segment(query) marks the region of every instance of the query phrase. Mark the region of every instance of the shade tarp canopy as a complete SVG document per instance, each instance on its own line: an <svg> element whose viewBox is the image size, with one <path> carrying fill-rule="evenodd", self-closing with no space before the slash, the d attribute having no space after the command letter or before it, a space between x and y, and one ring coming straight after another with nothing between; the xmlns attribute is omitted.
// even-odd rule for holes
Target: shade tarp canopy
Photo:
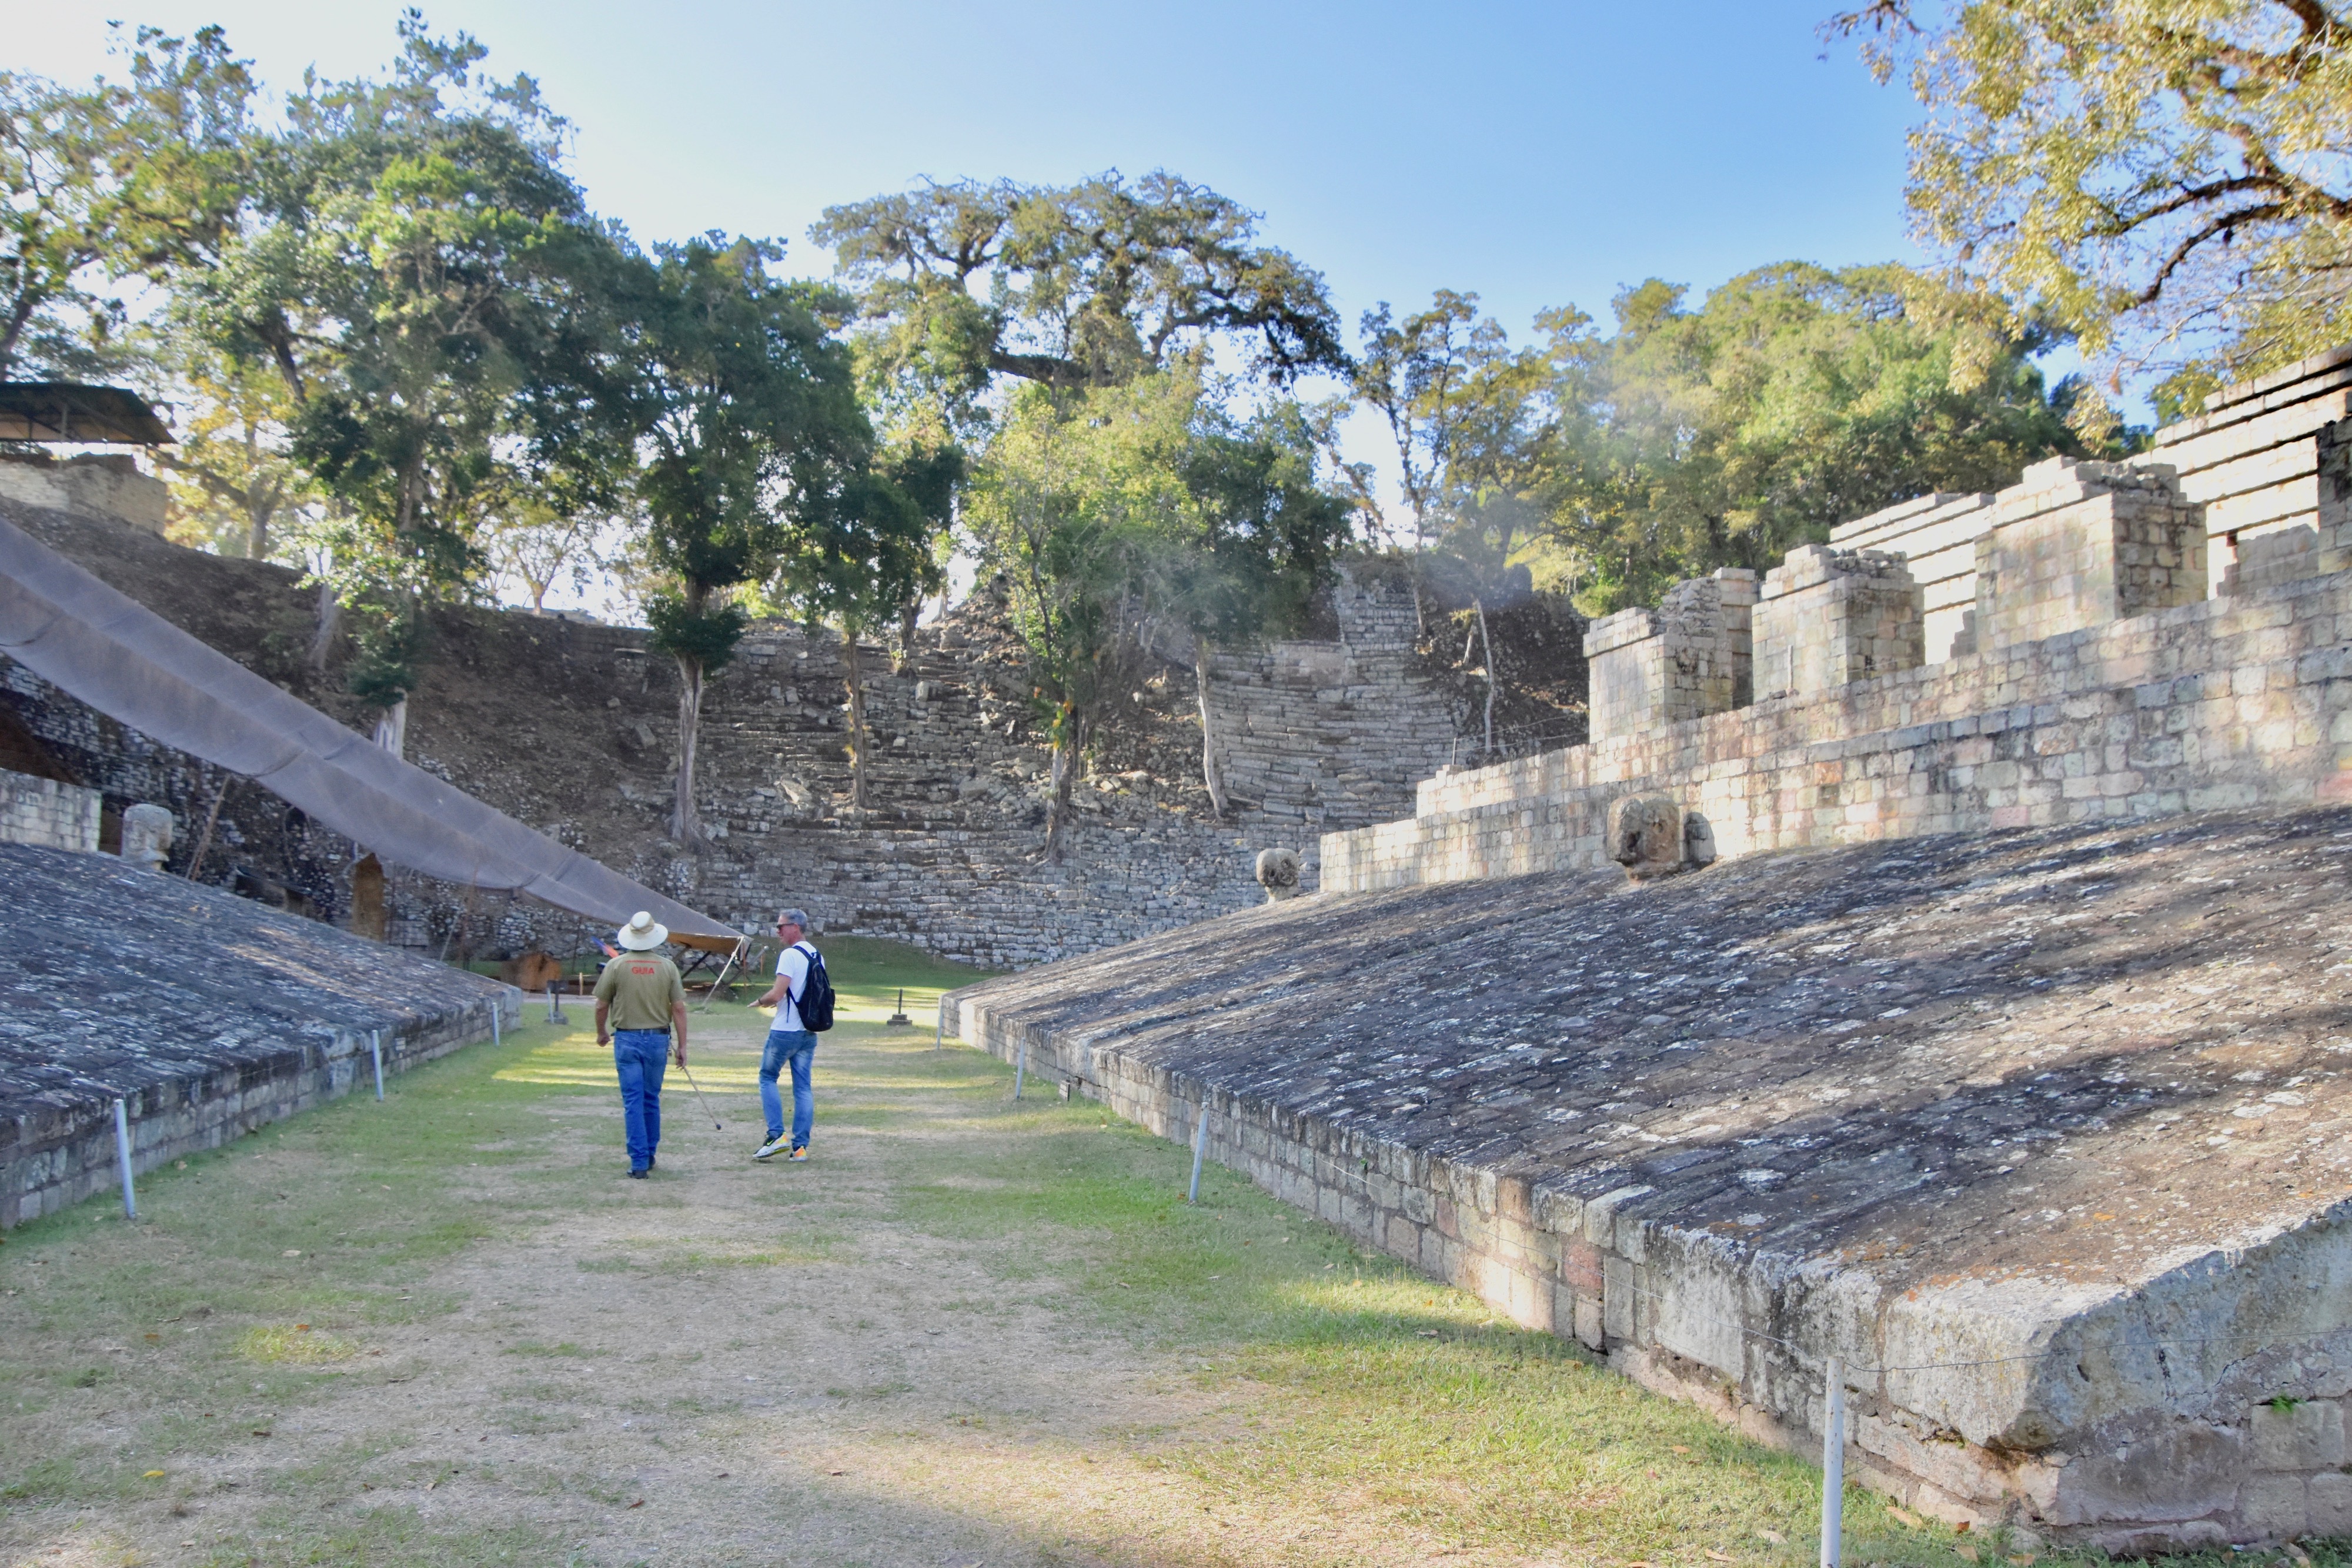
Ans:
<svg viewBox="0 0 2352 1568"><path fill-rule="evenodd" d="M0 517L0 651L87 705L154 739L261 783L315 820L393 862L454 884L520 892L615 928L643 909L670 928L672 941L712 951L732 951L742 935L556 841L388 752L163 620Z"/></svg>

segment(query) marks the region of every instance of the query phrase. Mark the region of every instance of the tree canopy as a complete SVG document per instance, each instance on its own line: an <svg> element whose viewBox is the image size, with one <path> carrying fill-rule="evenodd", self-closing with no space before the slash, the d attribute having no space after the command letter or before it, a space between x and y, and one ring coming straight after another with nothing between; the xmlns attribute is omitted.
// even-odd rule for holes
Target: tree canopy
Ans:
<svg viewBox="0 0 2352 1568"><path fill-rule="evenodd" d="M1252 370L1277 382L1345 363L1338 321L1320 276L1281 249L1254 244L1257 217L1233 200L1160 170L1132 183L1111 172L1064 187L1029 186L1008 181L936 183L826 209L812 236L835 249L841 274L859 290L877 376L908 379L947 400L969 404L998 375L1064 389L1115 385L1161 369L1214 335L1239 343Z"/></svg>
<svg viewBox="0 0 2352 1568"><path fill-rule="evenodd" d="M2147 368L2159 374L2162 412L2194 406L2222 378L2273 368L2352 337L2352 12L2326 0L1875 0L1833 18L1832 30L1859 35L1881 75L1903 70L1929 114L1911 138L1910 201L1927 236L1954 254L1966 272L2013 300L2033 302L2119 374ZM2095 425L2100 409L2086 402L2077 412Z"/></svg>

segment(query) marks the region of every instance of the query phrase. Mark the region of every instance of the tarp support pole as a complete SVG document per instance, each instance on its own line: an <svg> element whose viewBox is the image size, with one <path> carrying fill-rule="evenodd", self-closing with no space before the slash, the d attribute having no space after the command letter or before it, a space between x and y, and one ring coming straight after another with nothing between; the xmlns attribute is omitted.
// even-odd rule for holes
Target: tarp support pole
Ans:
<svg viewBox="0 0 2352 1568"><path fill-rule="evenodd" d="M131 1148L128 1126L126 1101L119 1096L112 1103L119 1161L123 1208L126 1219L136 1221L137 1217L133 1178Z"/></svg>

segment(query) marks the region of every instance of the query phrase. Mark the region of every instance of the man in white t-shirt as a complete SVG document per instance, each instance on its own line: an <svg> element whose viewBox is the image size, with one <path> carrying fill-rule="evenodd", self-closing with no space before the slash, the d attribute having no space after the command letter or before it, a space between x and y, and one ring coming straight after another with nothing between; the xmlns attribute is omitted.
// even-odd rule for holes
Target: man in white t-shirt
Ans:
<svg viewBox="0 0 2352 1568"><path fill-rule="evenodd" d="M809 918L803 909L786 909L780 915L775 930L783 946L779 955L775 984L753 1005L776 1008L776 1017L766 1039L759 1080L767 1135L753 1159L764 1162L783 1152L790 1161L806 1161L813 1123L814 1103L811 1075L816 1036L804 1027L797 1004L808 975L810 948L803 945ZM793 1113L789 1140L784 1128L778 1079L788 1063L793 1085Z"/></svg>

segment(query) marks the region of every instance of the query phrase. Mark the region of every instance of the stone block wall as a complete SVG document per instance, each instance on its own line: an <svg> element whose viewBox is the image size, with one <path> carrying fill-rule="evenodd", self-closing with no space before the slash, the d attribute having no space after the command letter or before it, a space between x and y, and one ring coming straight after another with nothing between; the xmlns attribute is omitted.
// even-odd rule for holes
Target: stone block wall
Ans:
<svg viewBox="0 0 2352 1568"><path fill-rule="evenodd" d="M36 844L53 848L93 852L99 848L102 798L97 790L0 769L0 842Z"/></svg>
<svg viewBox="0 0 2352 1568"><path fill-rule="evenodd" d="M2322 1291L2352 1271L2352 1231L2333 1223L2245 1247L2225 1267L2193 1261L2145 1294L2021 1278L1999 1299L1969 1281L1888 1294L1842 1259L1751 1255L1673 1214L1670 1197L1638 1180L1596 1186L1523 1160L1492 1162L1458 1136L1443 1152L1276 1103L1278 1078L1237 1092L1137 1059L1110 1040L1005 1019L985 993L952 992L942 1000L945 1032L1008 1061L1024 1056L1032 1082L1057 1079L1161 1137L1190 1145L1206 1115L1205 1157L1355 1239L1480 1297L1519 1325L1580 1341L1644 1387L1696 1406L1755 1441L1817 1458L1825 1428L1822 1352L1847 1358L1847 1479L1947 1521L1981 1527L2008 1522L2121 1556L2352 1531L2342 1403L2352 1392L2352 1333ZM2143 1343L2153 1322L2228 1335L2229 1354L2194 1338L2153 1359ZM2036 1431L2060 1415L2080 1424L2063 1450ZM2015 1354L2027 1339L2053 1354Z"/></svg>
<svg viewBox="0 0 2352 1568"><path fill-rule="evenodd" d="M1761 599L1754 612L1753 683L1757 698L1820 695L1853 682L1917 667L1925 662L1924 600L1902 557L1874 551L1836 551L1814 544L1790 551L1784 565L1766 574Z"/></svg>
<svg viewBox="0 0 2352 1568"><path fill-rule="evenodd" d="M161 535L167 522L169 487L161 480L139 472L132 458L124 455L81 455L60 462L43 454L0 455L0 500L61 511L81 517L119 520L150 534Z"/></svg>
<svg viewBox="0 0 2352 1568"><path fill-rule="evenodd" d="M2352 571L2210 600L1848 685L1819 697L1778 699L1746 709L1423 782L1415 818L1324 838L1323 887L1349 891L1604 865L1606 806L1622 793L1663 793L1707 816L1724 856L1921 833L1968 831L2121 816L2352 799Z"/></svg>
<svg viewBox="0 0 2352 1568"><path fill-rule="evenodd" d="M2337 544L2337 516L2352 489L2352 347L2307 359L2273 373L2225 388L2209 400L2205 413L2157 430L2148 451L2130 460L2131 465L2171 471L2179 502L2200 509L2207 544L2205 561L2210 591L2219 591L2241 552L2271 532L2314 527L2331 549ZM1929 661L1946 658L1975 599L1973 547L1987 520L1971 515L1993 505L1992 496L1928 496L1840 526L1830 535L1832 548L1896 550L1906 554L1925 592ZM2333 571L2352 560L2317 567Z"/></svg>
<svg viewBox="0 0 2352 1568"><path fill-rule="evenodd" d="M2160 465L2136 467L2060 458L2029 467L2019 486L2000 495L1990 528L1976 541L1974 637L1956 640L1955 653L1975 646L1998 649L2206 598L2205 526L2196 508L2180 503L2173 472Z"/></svg>
<svg viewBox="0 0 2352 1568"><path fill-rule="evenodd" d="M1213 653L1210 704L1225 787L1262 829L1303 851L1312 886L1317 838L1330 823L1376 821L1392 803L1409 799L1416 783L1449 763L1458 730L1453 706L1415 651L1415 623L1410 591L1405 585L1342 580L1332 595L1339 636L1332 642L1286 641L1262 650Z"/></svg>
<svg viewBox="0 0 2352 1568"><path fill-rule="evenodd" d="M1591 736L1596 742L1743 706L1750 699L1753 608L1758 601L1754 571L1727 567L1707 577L1677 584L1665 594L1658 610L1633 607L1594 622L1583 646L1590 666Z"/></svg>
<svg viewBox="0 0 2352 1568"><path fill-rule="evenodd" d="M145 1083L125 1093L134 1172L142 1173L194 1152L220 1146L259 1127L350 1093L373 1082L373 1041L368 1030L318 1029L288 1040L277 1051L211 1071ZM59 1103L17 1102L0 1106L0 1228L12 1227L97 1194L119 1191L120 1177L111 1096L97 1093ZM402 1020L380 1031L383 1065L387 1078L491 1036L494 1010L502 1029L520 1020L520 993L501 987L502 993L472 1005Z"/></svg>
<svg viewBox="0 0 2352 1568"><path fill-rule="evenodd" d="M1832 550L1874 551L1903 556L1920 591L1925 658L1935 663L1949 656L1953 642L1972 619L1975 606L1975 542L1986 525L1985 512L1993 505L1993 495L1938 493L1922 497L1833 528L1829 538Z"/></svg>

